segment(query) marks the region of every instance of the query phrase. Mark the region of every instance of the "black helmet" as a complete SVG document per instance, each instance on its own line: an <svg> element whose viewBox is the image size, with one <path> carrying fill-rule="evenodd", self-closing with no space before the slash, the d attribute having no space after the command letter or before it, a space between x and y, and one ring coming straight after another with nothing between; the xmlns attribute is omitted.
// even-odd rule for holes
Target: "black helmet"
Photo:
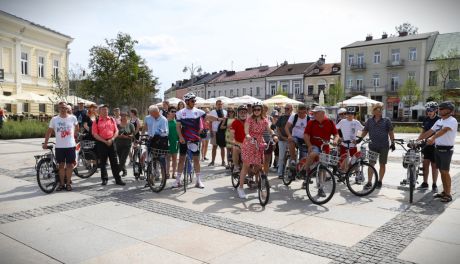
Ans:
<svg viewBox="0 0 460 264"><path fill-rule="evenodd" d="M454 111L455 107L453 103L449 101L444 101L446 102L441 102L443 103L439 104L439 109L451 109L449 110Z"/></svg>

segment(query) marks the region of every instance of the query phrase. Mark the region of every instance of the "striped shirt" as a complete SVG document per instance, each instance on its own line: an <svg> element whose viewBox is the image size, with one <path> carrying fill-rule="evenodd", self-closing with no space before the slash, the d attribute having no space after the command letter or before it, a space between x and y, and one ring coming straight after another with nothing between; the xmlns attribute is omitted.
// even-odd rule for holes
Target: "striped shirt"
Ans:
<svg viewBox="0 0 460 264"><path fill-rule="evenodd" d="M200 136L199 134L201 129L203 129L203 125L200 118L207 116L205 112L199 109L195 108L191 109L186 108L179 110L176 114L176 121L181 124L182 128L181 131L182 135L186 141L200 141Z"/></svg>

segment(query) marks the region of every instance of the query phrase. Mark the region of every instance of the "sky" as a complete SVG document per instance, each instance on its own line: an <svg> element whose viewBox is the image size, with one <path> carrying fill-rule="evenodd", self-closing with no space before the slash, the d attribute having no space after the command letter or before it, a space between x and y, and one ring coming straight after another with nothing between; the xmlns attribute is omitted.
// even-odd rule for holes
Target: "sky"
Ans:
<svg viewBox="0 0 460 264"><path fill-rule="evenodd" d="M159 78L160 97L176 80L187 78L191 75L182 72L184 66L199 65L206 72L225 70L239 71L251 67L262 65L275 66L285 61L296 63L316 61L322 54L326 55L326 63L340 62L341 47L363 39L369 34L379 39L383 31L395 34L395 26L408 22L418 27L420 33L436 31L443 33L460 32L460 23L457 17L460 9L460 0L387 0L383 1L361 0L325 0L321 1L295 0L171 0L167 1L153 0L133 0L129 1L109 0L0 0L0 9L4 11L47 27L70 36L74 39L70 46L70 67L88 67L90 47L103 44L105 39L115 38L118 32L128 33L139 42L135 49L146 60L154 75Z"/></svg>

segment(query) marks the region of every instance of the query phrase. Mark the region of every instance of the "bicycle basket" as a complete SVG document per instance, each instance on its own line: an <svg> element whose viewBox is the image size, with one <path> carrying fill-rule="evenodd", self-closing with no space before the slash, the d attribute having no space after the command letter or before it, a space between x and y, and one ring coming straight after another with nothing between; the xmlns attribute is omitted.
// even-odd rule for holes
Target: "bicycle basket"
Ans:
<svg viewBox="0 0 460 264"><path fill-rule="evenodd" d="M416 164L420 163L420 156L418 152L413 151L409 151L405 153L403 157L403 162L406 164Z"/></svg>
<svg viewBox="0 0 460 264"><path fill-rule="evenodd" d="M160 149L151 149L151 154L153 159L154 158L162 157L168 154L169 152L168 150Z"/></svg>
<svg viewBox="0 0 460 264"><path fill-rule="evenodd" d="M86 150L91 149L93 149L95 146L96 142L94 141L87 140L84 140L80 141L81 148Z"/></svg>
<svg viewBox="0 0 460 264"><path fill-rule="evenodd" d="M320 153L319 159L320 163L324 164L325 165L336 166L338 164L340 157L331 155L324 153Z"/></svg>

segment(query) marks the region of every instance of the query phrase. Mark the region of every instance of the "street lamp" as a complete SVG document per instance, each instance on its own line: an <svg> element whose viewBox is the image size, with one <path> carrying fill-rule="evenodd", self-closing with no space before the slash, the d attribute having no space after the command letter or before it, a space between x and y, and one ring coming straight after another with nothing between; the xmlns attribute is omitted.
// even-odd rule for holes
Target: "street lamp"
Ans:
<svg viewBox="0 0 460 264"><path fill-rule="evenodd" d="M193 78L195 74L195 72L199 74L201 74L202 70L201 66L195 66L192 62L192 65L190 66L184 66L183 72L186 73L186 72L190 72L191 86L193 86Z"/></svg>

